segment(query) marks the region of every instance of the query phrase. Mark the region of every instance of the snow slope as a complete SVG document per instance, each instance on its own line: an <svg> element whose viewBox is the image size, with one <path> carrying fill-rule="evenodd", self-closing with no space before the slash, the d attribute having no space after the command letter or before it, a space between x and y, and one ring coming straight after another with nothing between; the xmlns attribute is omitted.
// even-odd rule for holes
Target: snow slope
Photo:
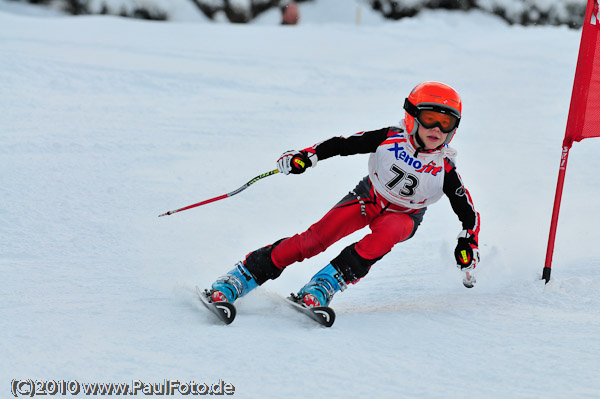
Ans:
<svg viewBox="0 0 600 399"><path fill-rule="evenodd" d="M371 26L304 24L296 27L142 22L109 17L37 18L0 13L0 196L0 316L0 392L7 397L12 379L77 380L81 382L160 382L166 379L214 383L221 379L235 386L235 397L406 398L596 398L600 396L600 264L597 156L600 140L591 139L574 145L569 163L551 282L546 287L540 279L580 33L560 27L515 28L480 13L429 12L410 20ZM281 297L298 289L346 245L366 234L364 230L345 239L317 257L291 267L279 278L238 302L239 315L234 324L224 328L196 304L193 286L207 286L249 251L303 230L319 218L366 174L366 155L326 160L302 176L271 176L235 197L161 219L158 214L232 191L261 172L273 169L280 153L331 137L395 124L402 116L401 104L411 88L420 80L444 80L460 90L465 104L463 122L452 143L459 151L458 166L482 216L481 246L482 260L475 289L465 290L451 254L460 225L445 199L429 209L416 236L384 257L366 278L333 299L338 318L332 329L319 329L282 303Z"/></svg>

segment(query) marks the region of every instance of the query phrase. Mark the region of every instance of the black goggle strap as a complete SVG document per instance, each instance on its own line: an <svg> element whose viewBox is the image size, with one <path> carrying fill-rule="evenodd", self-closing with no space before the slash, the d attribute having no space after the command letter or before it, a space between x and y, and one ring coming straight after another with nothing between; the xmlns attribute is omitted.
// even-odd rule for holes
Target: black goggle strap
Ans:
<svg viewBox="0 0 600 399"><path fill-rule="evenodd" d="M404 108L407 112L410 115L416 118L418 114L419 110L419 109L406 98L404 104Z"/></svg>

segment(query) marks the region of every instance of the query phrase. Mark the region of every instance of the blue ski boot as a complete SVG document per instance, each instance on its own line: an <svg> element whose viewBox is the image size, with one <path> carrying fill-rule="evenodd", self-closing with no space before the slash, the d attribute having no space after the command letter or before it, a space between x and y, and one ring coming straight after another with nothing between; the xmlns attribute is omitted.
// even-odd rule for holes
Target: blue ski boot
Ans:
<svg viewBox="0 0 600 399"><path fill-rule="evenodd" d="M212 302L228 302L232 303L237 299L245 295L258 286L258 285L251 273L248 271L243 262L238 262L233 269L223 276L219 278L212 284L211 297Z"/></svg>
<svg viewBox="0 0 600 399"><path fill-rule="evenodd" d="M328 306L333 296L336 292L345 290L347 286L340 273L333 265L329 264L324 268L312 277L312 279L298 292L297 296L305 306L309 307Z"/></svg>

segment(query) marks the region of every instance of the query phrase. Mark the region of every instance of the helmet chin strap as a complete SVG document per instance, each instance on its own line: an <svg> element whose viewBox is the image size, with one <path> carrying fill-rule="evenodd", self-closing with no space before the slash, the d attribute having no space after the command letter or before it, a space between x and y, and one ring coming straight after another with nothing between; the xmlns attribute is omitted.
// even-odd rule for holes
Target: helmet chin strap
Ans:
<svg viewBox="0 0 600 399"><path fill-rule="evenodd" d="M415 130L414 128L415 133L413 135L416 146L415 145L416 149L413 155L413 157L417 157L419 153L426 151L427 152L431 151L435 151L441 149L445 143L446 142L443 143L439 146L433 149L429 150L425 149L425 144L420 137L418 133L418 129L420 125L417 119L415 117Z"/></svg>
<svg viewBox="0 0 600 399"><path fill-rule="evenodd" d="M412 156L416 158L421 151L425 148L425 144L424 143L420 137L418 133L418 124L417 126L417 130L415 133L414 138L415 136L416 149L414 154ZM415 121L415 125L419 123Z"/></svg>

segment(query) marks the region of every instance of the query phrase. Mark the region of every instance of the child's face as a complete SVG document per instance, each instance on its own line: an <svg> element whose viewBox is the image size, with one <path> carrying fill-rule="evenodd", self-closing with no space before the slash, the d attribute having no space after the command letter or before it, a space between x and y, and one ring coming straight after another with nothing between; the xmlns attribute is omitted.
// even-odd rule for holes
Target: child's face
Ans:
<svg viewBox="0 0 600 399"><path fill-rule="evenodd" d="M430 150L435 149L442 145L446 139L447 134L442 132L437 125L431 129L426 129L420 124L419 124L417 133L424 144L426 150Z"/></svg>

